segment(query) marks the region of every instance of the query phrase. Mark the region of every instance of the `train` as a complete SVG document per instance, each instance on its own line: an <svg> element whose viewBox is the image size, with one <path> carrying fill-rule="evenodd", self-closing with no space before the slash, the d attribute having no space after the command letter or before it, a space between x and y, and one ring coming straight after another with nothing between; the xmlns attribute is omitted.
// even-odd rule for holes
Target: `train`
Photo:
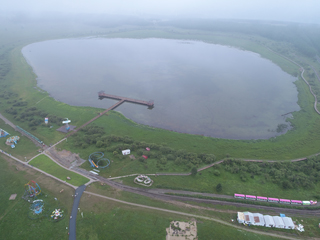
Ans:
<svg viewBox="0 0 320 240"><path fill-rule="evenodd" d="M317 201L312 201L314 200L307 201L297 200L281 199L268 197L249 195L239 194L235 193L234 196L234 198L241 199L251 200L258 201L267 202L278 203L296 205L316 205L317 203Z"/></svg>

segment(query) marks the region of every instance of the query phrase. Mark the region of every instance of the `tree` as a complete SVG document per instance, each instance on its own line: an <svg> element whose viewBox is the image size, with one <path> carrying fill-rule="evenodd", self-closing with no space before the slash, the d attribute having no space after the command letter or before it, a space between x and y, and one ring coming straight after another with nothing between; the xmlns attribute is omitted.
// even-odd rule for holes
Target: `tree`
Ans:
<svg viewBox="0 0 320 240"><path fill-rule="evenodd" d="M222 190L222 186L220 182L218 185L217 183L216 190L217 192L221 192Z"/></svg>
<svg viewBox="0 0 320 240"><path fill-rule="evenodd" d="M194 166L191 170L191 175L194 176L197 174L197 168L195 167Z"/></svg>

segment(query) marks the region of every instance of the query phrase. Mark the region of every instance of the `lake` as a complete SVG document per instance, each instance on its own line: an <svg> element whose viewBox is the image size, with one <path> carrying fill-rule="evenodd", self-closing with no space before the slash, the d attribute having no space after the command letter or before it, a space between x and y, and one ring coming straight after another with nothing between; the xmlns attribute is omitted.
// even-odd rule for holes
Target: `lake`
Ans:
<svg viewBox="0 0 320 240"><path fill-rule="evenodd" d="M184 133L204 135L218 138L239 139L266 139L280 134L276 132L277 125L287 123L282 115L290 112L299 110L297 89L294 83L297 79L285 72L277 65L255 53L231 47L206 43L199 41L161 39L154 38L136 39L80 38L55 40L34 43L24 47L22 53L37 75L38 86L49 93L55 99L68 104L78 106L89 106L101 108L107 108L114 104L115 100L108 99L98 100L98 92L102 90L106 93L147 101L154 100L155 108L149 111L146 106L125 103L116 109L127 117L138 123Z"/></svg>

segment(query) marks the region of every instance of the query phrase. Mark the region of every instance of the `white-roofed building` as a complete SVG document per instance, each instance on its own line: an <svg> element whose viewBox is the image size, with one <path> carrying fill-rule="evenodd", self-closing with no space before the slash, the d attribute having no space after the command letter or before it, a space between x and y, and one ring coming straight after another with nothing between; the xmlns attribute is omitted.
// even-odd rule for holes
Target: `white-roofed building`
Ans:
<svg viewBox="0 0 320 240"><path fill-rule="evenodd" d="M264 218L262 214L258 213L253 213L254 223L254 225L259 226L264 226L265 224Z"/></svg>
<svg viewBox="0 0 320 240"><path fill-rule="evenodd" d="M123 150L122 153L124 155L126 155L130 154L130 149L125 149L127 150Z"/></svg>
<svg viewBox="0 0 320 240"><path fill-rule="evenodd" d="M282 217L283 222L284 224L284 228L289 229L293 229L295 228L294 224L292 220L292 218L288 217Z"/></svg>
<svg viewBox="0 0 320 240"><path fill-rule="evenodd" d="M274 227L279 228L284 228L284 224L282 218L278 216L273 216L273 218L275 225Z"/></svg>
<svg viewBox="0 0 320 240"><path fill-rule="evenodd" d="M245 221L245 223L249 224L253 224L254 226L254 218L252 213L250 212L243 212Z"/></svg>
<svg viewBox="0 0 320 240"><path fill-rule="evenodd" d="M238 223L245 223L245 220L243 212L238 212L237 215L237 219Z"/></svg>
<svg viewBox="0 0 320 240"><path fill-rule="evenodd" d="M267 227L274 227L275 225L274 221L272 216L268 215L264 215L265 225Z"/></svg>

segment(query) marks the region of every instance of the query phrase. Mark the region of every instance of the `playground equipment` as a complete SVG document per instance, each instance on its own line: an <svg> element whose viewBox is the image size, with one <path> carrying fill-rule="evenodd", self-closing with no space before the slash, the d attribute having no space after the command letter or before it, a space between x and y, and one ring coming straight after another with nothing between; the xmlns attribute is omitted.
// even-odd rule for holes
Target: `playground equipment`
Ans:
<svg viewBox="0 0 320 240"><path fill-rule="evenodd" d="M105 168L109 166L110 164L110 160L106 158L102 158L104 157L104 153L100 152L95 152L91 154L90 153L88 160L91 166L91 167L100 168Z"/></svg>
<svg viewBox="0 0 320 240"><path fill-rule="evenodd" d="M145 175L140 175L138 176L134 179L134 181L135 183L141 185L146 186L148 187L152 185L153 181L152 179L151 181L151 178Z"/></svg>
<svg viewBox="0 0 320 240"><path fill-rule="evenodd" d="M6 141L6 144L12 147L13 148L15 147L15 143L16 145L17 143L20 139L20 137L18 136L13 136L9 137Z"/></svg>
<svg viewBox="0 0 320 240"><path fill-rule="evenodd" d="M27 201L27 198L35 198L41 193L41 189L40 186L34 181L33 180L29 181L26 185L25 183L25 192L24 197Z"/></svg>
<svg viewBox="0 0 320 240"><path fill-rule="evenodd" d="M65 216L63 215L64 211L60 209L57 209L53 210L51 214L51 218L56 221L62 220L61 219Z"/></svg>
<svg viewBox="0 0 320 240"><path fill-rule="evenodd" d="M5 137L10 134L4 130L0 128L0 139L1 137Z"/></svg>
<svg viewBox="0 0 320 240"><path fill-rule="evenodd" d="M40 199L38 200L33 201L32 206L31 204L30 209L34 215L38 215L43 212L44 208L44 204L43 200Z"/></svg>
<svg viewBox="0 0 320 240"><path fill-rule="evenodd" d="M70 128L69 123L72 121L67 118L65 118L62 122L62 124L65 124L67 132Z"/></svg>

